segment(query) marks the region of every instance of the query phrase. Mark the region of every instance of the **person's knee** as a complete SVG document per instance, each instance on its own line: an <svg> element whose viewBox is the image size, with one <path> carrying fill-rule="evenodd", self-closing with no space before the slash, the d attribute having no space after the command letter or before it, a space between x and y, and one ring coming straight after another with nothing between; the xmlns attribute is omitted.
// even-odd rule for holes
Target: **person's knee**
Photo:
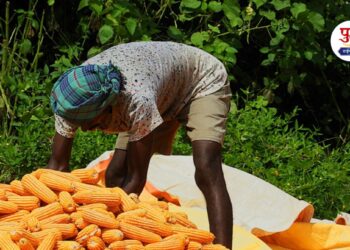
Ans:
<svg viewBox="0 0 350 250"><path fill-rule="evenodd" d="M200 189L207 188L209 187L207 186L213 185L217 179L218 173L222 172L221 171L221 164L220 157L214 156L210 157L205 157L195 160L196 171L195 172L195 179L196 183Z"/></svg>

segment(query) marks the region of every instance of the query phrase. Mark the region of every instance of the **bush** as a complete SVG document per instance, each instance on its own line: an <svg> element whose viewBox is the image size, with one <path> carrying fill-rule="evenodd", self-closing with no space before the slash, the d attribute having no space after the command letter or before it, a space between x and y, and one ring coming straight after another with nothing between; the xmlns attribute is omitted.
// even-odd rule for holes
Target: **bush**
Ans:
<svg viewBox="0 0 350 250"><path fill-rule="evenodd" d="M227 165L235 167L261 178L285 191L296 198L306 200L316 207L316 216L332 219L340 211L348 211L350 207L350 196L348 192L350 185L348 162L350 155L350 143L328 154L328 147L317 143L315 138L319 133L300 126L296 120L298 110L294 110L291 114L287 114L283 117L279 116L276 109L267 106L267 102L263 97L259 97L255 100L247 101L244 108L237 110L234 103L227 125L227 133L224 146L223 155L224 161Z"/></svg>

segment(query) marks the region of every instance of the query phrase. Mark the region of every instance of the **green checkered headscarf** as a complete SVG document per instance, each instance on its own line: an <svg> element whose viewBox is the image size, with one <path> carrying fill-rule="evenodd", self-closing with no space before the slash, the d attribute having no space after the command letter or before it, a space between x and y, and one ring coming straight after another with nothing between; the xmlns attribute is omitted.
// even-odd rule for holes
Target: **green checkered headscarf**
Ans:
<svg viewBox="0 0 350 250"><path fill-rule="evenodd" d="M52 109L54 113L73 122L90 121L99 115L108 105L113 105L120 90L122 79L120 72L117 68L110 64L111 65L92 65L80 66L72 68L63 74L55 83L52 90L50 100Z"/></svg>

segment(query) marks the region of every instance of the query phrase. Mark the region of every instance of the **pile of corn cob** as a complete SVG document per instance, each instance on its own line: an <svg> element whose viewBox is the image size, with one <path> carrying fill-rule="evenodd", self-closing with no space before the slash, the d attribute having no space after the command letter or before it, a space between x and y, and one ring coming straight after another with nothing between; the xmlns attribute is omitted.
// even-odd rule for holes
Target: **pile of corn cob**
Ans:
<svg viewBox="0 0 350 250"><path fill-rule="evenodd" d="M221 245L212 243L215 235L207 231L199 229L190 221L184 213L168 211L168 203L161 201L149 201L141 200L134 194L127 195L121 188L106 188L98 184L100 180L100 176L95 169L80 169L67 173L46 169L39 169L26 175L20 180L15 180L8 184L0 184L0 250L7 250L21 249L26 250L34 249L47 250L55 249L62 250L76 250L80 249L103 250L107 249L116 250L137 250L141 249L150 250L221 250L228 249Z"/></svg>

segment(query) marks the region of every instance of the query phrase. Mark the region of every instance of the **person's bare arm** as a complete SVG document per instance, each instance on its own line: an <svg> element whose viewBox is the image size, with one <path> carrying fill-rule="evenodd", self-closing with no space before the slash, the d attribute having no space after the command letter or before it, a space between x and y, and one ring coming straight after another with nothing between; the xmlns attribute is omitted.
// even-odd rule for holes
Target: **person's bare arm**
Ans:
<svg viewBox="0 0 350 250"><path fill-rule="evenodd" d="M122 187L127 175L127 169L128 171L127 164L127 151L122 149L118 149L116 148L112 159L107 168L105 178L105 182L107 187L114 187L119 186L117 187Z"/></svg>
<svg viewBox="0 0 350 250"><path fill-rule="evenodd" d="M128 168L126 180L122 186L124 190L128 193L135 193L140 194L146 182L149 163L153 153L152 149L153 147L153 132L148 135L140 140L139 141L129 142L126 154L127 166Z"/></svg>
<svg viewBox="0 0 350 250"><path fill-rule="evenodd" d="M47 168L62 171L68 171L69 161L71 153L73 141L73 138L67 138L61 135L56 132L53 141L51 157L50 157Z"/></svg>

